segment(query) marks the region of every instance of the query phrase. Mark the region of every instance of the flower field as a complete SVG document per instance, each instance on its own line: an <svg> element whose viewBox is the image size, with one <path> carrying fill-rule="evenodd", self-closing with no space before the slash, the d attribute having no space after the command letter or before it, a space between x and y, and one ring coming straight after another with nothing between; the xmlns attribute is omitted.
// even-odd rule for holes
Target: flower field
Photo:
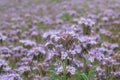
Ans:
<svg viewBox="0 0 120 80"><path fill-rule="evenodd" d="M0 0L0 80L120 80L120 0Z"/></svg>

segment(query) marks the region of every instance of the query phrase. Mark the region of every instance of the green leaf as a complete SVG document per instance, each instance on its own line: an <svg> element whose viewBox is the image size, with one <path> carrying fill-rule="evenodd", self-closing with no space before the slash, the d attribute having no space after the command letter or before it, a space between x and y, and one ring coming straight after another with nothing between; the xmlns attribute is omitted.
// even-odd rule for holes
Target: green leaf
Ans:
<svg viewBox="0 0 120 80"><path fill-rule="evenodd" d="M89 80L88 76L84 73L82 71L82 73L78 71L77 76L78 74L78 76L77 80Z"/></svg>
<svg viewBox="0 0 120 80"><path fill-rule="evenodd" d="M88 74L89 79L91 79L92 80L92 79L94 76L96 70L96 66L93 66L92 69L91 68Z"/></svg>
<svg viewBox="0 0 120 80"><path fill-rule="evenodd" d="M89 80L89 79L85 73L82 73L81 76L83 79L84 80Z"/></svg>

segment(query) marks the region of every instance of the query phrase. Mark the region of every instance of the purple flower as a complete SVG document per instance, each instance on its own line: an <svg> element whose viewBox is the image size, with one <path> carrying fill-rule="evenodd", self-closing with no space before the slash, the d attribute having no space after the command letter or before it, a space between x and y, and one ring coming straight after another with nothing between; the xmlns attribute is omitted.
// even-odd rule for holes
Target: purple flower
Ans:
<svg viewBox="0 0 120 80"><path fill-rule="evenodd" d="M7 39L6 35L5 37L1 32L0 35L0 41L3 41Z"/></svg>
<svg viewBox="0 0 120 80"><path fill-rule="evenodd" d="M30 66L21 66L16 70L21 74L22 74L30 71L30 69L31 71Z"/></svg>
<svg viewBox="0 0 120 80"><path fill-rule="evenodd" d="M67 66L66 68L67 72L71 74L71 75L75 75L76 73L76 68L72 66Z"/></svg>
<svg viewBox="0 0 120 80"><path fill-rule="evenodd" d="M61 67L56 68L56 73L58 74L62 73L64 69L63 70L63 66L59 66Z"/></svg>
<svg viewBox="0 0 120 80"><path fill-rule="evenodd" d="M25 46L35 46L36 44L36 42L29 40L20 40L19 42L23 44Z"/></svg>
<svg viewBox="0 0 120 80"><path fill-rule="evenodd" d="M90 19L88 19L81 17L79 21L78 20L78 24L84 24L86 26L90 26L91 27L96 23Z"/></svg>
<svg viewBox="0 0 120 80"><path fill-rule="evenodd" d="M0 80L23 80L20 76L19 74L15 73L12 73L8 74L4 74L0 75Z"/></svg>

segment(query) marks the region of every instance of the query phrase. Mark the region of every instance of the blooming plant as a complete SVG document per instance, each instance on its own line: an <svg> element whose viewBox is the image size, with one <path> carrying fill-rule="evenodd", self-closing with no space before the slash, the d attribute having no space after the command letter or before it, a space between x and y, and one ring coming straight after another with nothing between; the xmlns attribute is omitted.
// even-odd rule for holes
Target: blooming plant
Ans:
<svg viewBox="0 0 120 80"><path fill-rule="evenodd" d="M120 27L119 29L120 21L120 1L118 0L78 0L20 0L12 1L6 0L1 0L0 5L0 80L119 80L120 78Z"/></svg>

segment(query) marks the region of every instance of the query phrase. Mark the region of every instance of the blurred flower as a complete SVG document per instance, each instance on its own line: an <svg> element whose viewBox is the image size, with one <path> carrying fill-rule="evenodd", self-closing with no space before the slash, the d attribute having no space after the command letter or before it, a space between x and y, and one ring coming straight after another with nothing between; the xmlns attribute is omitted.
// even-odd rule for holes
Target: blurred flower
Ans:
<svg viewBox="0 0 120 80"><path fill-rule="evenodd" d="M20 40L19 42L23 44L25 46L31 46L29 47L34 46L37 44L33 41L29 40Z"/></svg>
<svg viewBox="0 0 120 80"><path fill-rule="evenodd" d="M30 66L20 66L17 71L21 74L25 73L30 71Z"/></svg>
<svg viewBox="0 0 120 80"><path fill-rule="evenodd" d="M6 35L5 37L1 32L0 35L0 41L3 41L7 39Z"/></svg>
<svg viewBox="0 0 120 80"><path fill-rule="evenodd" d="M8 65L6 61L1 59L0 60L0 67L5 66L7 66Z"/></svg>
<svg viewBox="0 0 120 80"><path fill-rule="evenodd" d="M78 67L83 68L84 67L84 63L83 63L80 61L76 59L73 59L73 64L74 64Z"/></svg>
<svg viewBox="0 0 120 80"><path fill-rule="evenodd" d="M62 50L61 55L61 59L63 60L68 58L68 53L67 52L63 52Z"/></svg>
<svg viewBox="0 0 120 80"><path fill-rule="evenodd" d="M4 74L0 75L0 80L23 80L20 76L19 74L15 73L12 73L8 74Z"/></svg>
<svg viewBox="0 0 120 80"><path fill-rule="evenodd" d="M63 72L63 66L61 66L58 68L57 69L56 73L59 74Z"/></svg>
<svg viewBox="0 0 120 80"><path fill-rule="evenodd" d="M76 70L75 67L69 66L66 67L67 72L71 74L71 75L75 75L76 74Z"/></svg>
<svg viewBox="0 0 120 80"><path fill-rule="evenodd" d="M85 24L83 25L88 26L92 27L95 23L95 22L88 18L89 19L81 17L79 21L78 20L78 24Z"/></svg>
<svg viewBox="0 0 120 80"><path fill-rule="evenodd" d="M114 50L115 49L119 47L120 46L116 43L113 44L108 42L103 42L102 45L103 47Z"/></svg>

